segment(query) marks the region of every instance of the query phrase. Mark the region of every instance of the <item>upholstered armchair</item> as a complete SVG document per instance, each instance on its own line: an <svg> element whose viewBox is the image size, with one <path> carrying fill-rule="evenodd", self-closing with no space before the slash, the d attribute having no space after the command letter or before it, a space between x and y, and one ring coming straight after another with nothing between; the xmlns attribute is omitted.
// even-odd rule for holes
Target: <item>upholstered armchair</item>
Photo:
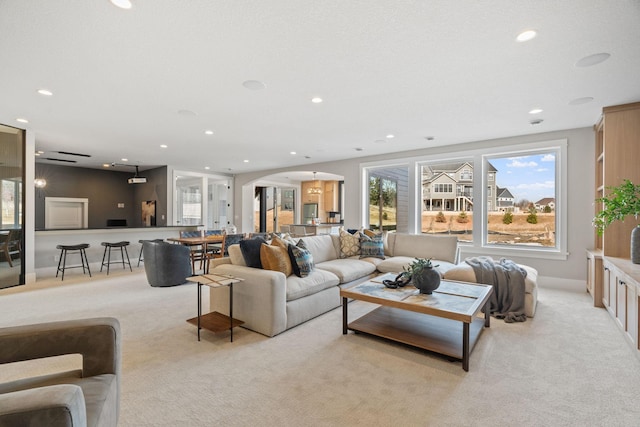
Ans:
<svg viewBox="0 0 640 427"><path fill-rule="evenodd" d="M179 285L186 282L186 278L192 276L192 267L189 247L182 245L165 242L144 241L143 248L144 265L147 279L149 284L154 287L163 287Z"/></svg>
<svg viewBox="0 0 640 427"><path fill-rule="evenodd" d="M119 412L121 355L121 338L119 321L114 318L92 318L12 327L0 328L0 372L3 364L70 354L79 354L83 357L81 369L35 377L28 377L0 384L0 427L11 426L45 426L49 427L66 426L117 426Z"/></svg>

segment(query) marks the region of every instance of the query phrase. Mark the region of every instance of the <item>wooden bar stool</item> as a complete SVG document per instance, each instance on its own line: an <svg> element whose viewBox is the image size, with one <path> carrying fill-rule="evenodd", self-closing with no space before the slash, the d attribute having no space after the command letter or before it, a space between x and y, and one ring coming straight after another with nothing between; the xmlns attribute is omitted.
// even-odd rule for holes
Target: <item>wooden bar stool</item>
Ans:
<svg viewBox="0 0 640 427"><path fill-rule="evenodd" d="M71 268L83 268L83 274L85 274L85 267L88 272L91 278L91 274L88 261L85 250L91 245L85 243L84 244L70 245L57 245L56 248L61 250L60 257L56 273L56 279L60 271L62 273L61 279L64 280L65 270ZM79 251L81 258L81 265L71 266L66 266L66 259L68 251Z"/></svg>
<svg viewBox="0 0 640 427"><path fill-rule="evenodd" d="M110 264L120 263L121 262L123 266L123 269L126 268L125 265L129 265L131 272L132 270L126 246L127 247L130 243L127 241L123 241L114 243L108 242L102 242L101 245L105 247L105 250L103 256L101 268L101 273L104 266L107 265L107 274L109 274L109 268ZM110 258L111 254L111 248L120 248L121 254L121 261L117 261L111 262ZM107 262L105 264L105 257L107 258ZM124 259L126 255L126 260Z"/></svg>

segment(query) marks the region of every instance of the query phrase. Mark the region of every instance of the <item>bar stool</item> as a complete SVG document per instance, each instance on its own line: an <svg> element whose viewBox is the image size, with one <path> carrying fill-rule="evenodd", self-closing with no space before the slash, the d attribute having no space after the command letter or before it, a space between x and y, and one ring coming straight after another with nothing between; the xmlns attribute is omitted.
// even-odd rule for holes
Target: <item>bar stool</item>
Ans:
<svg viewBox="0 0 640 427"><path fill-rule="evenodd" d="M109 242L102 242L101 245L105 247L105 250L103 256L101 268L101 273L104 266L107 265L107 276L109 273L109 268L110 264L122 262L123 268L124 269L127 263L132 271L127 250L126 248L130 243L127 241L122 241L113 243ZM121 254L121 261L117 261L111 262L110 259L111 252L111 248L120 248ZM105 257L107 258L107 262L105 264ZM126 255L126 261L124 260Z"/></svg>
<svg viewBox="0 0 640 427"><path fill-rule="evenodd" d="M164 239L152 239L150 240L146 239L142 239L138 241L141 245L141 247L139 255L137 267L138 266L139 268L141 260L143 262L144 262L143 255L143 243L146 242L152 242L157 243L164 242Z"/></svg>
<svg viewBox="0 0 640 427"><path fill-rule="evenodd" d="M89 274L91 278L91 274L88 261L86 254L86 248L89 248L89 244L83 243L85 244L69 245L57 245L55 248L61 250L60 257L56 273L56 279L58 276L59 272L62 272L62 281L64 278L65 270L71 268L83 268L83 274L85 274L85 267ZM66 266L66 256L69 251L79 251L81 258L81 265L71 266ZM60 266L62 263L62 269Z"/></svg>

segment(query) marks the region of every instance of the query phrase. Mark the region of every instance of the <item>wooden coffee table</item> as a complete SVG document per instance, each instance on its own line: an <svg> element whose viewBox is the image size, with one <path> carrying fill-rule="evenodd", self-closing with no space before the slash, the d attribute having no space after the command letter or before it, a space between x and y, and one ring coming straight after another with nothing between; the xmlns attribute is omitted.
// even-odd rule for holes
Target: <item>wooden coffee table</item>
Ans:
<svg viewBox="0 0 640 427"><path fill-rule="evenodd" d="M341 289L340 294L343 299L343 335L351 330L385 338L461 360L464 371L469 371L469 356L484 328L490 326L490 315L487 310L483 319L477 316L493 291L493 287L489 285L442 280L439 288L430 295L422 294L414 287L410 285L396 289L388 289L382 283L382 279L395 278L396 274L386 274L347 289ZM379 304L380 307L348 324L348 298Z"/></svg>

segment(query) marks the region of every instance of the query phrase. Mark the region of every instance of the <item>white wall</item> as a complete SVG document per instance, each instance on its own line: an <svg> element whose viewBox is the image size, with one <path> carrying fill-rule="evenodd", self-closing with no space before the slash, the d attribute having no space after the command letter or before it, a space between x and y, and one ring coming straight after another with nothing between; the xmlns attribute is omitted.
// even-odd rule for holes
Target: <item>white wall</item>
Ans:
<svg viewBox="0 0 640 427"><path fill-rule="evenodd" d="M360 164L384 160L388 160L444 153L457 153L471 150L560 139L567 139L568 143L568 201L568 247L568 260L553 260L537 258L518 258L505 254L516 261L530 265L538 269L541 276L546 276L580 280L586 280L586 258L585 249L592 247L594 239L594 231L592 225L595 177L594 172L595 135L592 128L581 128L491 140L473 142L451 146L365 157L333 162L320 163L235 175L234 200L237 225L242 224L241 218L253 217L253 197L243 201L242 188L246 184L266 176L281 172L301 170L333 173L344 176L344 186L346 205L343 212L346 228L357 228L361 225L359 217L361 211L360 176ZM465 254L463 246L462 252L463 258Z"/></svg>

